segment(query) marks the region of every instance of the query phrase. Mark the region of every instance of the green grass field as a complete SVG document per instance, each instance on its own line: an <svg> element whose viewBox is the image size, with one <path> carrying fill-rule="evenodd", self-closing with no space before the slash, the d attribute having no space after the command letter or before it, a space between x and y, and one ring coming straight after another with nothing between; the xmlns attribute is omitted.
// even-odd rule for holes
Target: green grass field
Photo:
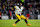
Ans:
<svg viewBox="0 0 40 27"><path fill-rule="evenodd" d="M40 20L28 20L28 23L32 24L30 25L32 26L27 26L24 20L20 20L16 25L17 26L13 26L14 22L18 19L13 19L15 20L0 20L0 27L40 27Z"/></svg>

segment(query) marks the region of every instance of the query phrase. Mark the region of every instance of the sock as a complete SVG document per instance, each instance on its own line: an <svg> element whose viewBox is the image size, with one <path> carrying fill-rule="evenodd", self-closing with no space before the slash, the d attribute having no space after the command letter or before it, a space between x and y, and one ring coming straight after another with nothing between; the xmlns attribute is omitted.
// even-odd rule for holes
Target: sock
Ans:
<svg viewBox="0 0 40 27"><path fill-rule="evenodd" d="M26 23L27 24L28 23L26 19L24 20Z"/></svg>
<svg viewBox="0 0 40 27"><path fill-rule="evenodd" d="M21 20L18 19L15 23L15 24Z"/></svg>

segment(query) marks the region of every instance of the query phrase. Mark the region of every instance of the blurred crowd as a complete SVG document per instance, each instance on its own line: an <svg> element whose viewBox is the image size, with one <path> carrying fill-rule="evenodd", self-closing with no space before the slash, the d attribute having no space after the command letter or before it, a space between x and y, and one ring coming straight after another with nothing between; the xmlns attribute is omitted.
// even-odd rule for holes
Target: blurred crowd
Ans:
<svg viewBox="0 0 40 27"><path fill-rule="evenodd" d="M22 0L0 0L0 16L3 15L8 15L8 17L10 13L10 16L16 13L13 12L15 11L14 7L16 4L14 3L18 3L17 2ZM40 14L40 1L34 0L29 1L31 0L24 0L23 4L25 5L25 10L24 14L27 14L25 13L28 9L29 13L30 14L34 14L32 15L39 14Z"/></svg>
<svg viewBox="0 0 40 27"><path fill-rule="evenodd" d="M14 11L13 6L14 8L15 3L14 5L15 0L14 2L11 0L12 1L8 0L2 0L0 4L0 11L4 14L2 15L7 14L9 13L7 12Z"/></svg>

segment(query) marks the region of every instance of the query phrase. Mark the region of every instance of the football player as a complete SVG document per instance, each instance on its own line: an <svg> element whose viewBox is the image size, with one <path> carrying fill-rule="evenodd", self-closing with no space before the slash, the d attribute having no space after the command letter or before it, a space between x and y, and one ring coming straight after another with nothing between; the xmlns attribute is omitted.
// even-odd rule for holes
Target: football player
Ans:
<svg viewBox="0 0 40 27"><path fill-rule="evenodd" d="M23 14L22 16L22 11L24 8L22 5L22 3L17 3L17 6L14 6L15 10L15 15L17 16L14 16L18 19L13 25L13 26L17 26L16 25L21 19L25 19L23 20L27 23L25 24L29 26L32 24L28 24L28 23L25 16ZM29 18L29 14L27 14L27 18Z"/></svg>

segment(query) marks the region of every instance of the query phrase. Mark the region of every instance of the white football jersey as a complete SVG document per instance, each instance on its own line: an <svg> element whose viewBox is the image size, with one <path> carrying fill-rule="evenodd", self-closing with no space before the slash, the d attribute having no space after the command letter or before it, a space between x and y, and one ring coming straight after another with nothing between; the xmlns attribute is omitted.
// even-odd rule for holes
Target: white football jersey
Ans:
<svg viewBox="0 0 40 27"><path fill-rule="evenodd" d="M15 10L15 14L20 14L21 15L23 8L23 7L22 5L19 9L19 6L14 6L16 7Z"/></svg>

